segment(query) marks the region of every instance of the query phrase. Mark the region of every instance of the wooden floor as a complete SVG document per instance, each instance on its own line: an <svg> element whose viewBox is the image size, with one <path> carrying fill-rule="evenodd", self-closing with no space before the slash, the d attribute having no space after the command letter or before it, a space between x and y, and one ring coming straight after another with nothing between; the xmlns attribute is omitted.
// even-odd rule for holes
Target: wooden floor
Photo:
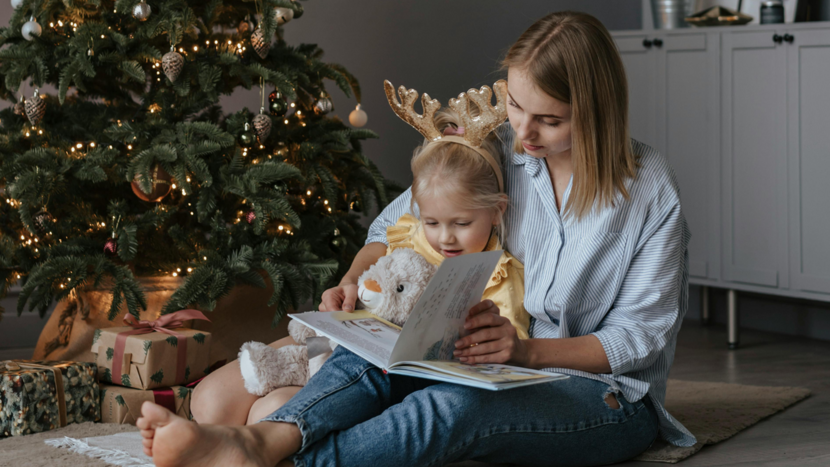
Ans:
<svg viewBox="0 0 830 467"><path fill-rule="evenodd" d="M681 467L719 466L830 466L830 342L745 330L741 331L741 348L732 352L727 349L725 327L702 327L696 322L686 322L679 335L675 362L669 378L700 381L710 381L757 385L808 387L813 393L809 398L721 443L703 448L699 453L680 463ZM654 463L628 462L617 465L628 467L657 467Z"/></svg>
<svg viewBox="0 0 830 467"><path fill-rule="evenodd" d="M725 327L702 327L696 322L686 322L679 336L675 362L670 377L687 380L724 382L757 385L799 386L810 388L813 393L811 397L717 445L704 447L702 451L681 463L681 467L716 466L830 466L830 342L745 330L741 332L742 347L735 351L727 351ZM16 351L0 351L0 358L25 358L32 349L21 349ZM628 467L658 467L660 463L628 462L618 465Z"/></svg>

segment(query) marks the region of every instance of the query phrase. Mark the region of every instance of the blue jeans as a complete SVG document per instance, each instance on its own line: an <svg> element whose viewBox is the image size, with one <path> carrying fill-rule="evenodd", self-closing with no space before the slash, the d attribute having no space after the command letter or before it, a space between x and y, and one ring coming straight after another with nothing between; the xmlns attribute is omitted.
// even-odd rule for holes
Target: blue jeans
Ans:
<svg viewBox="0 0 830 467"><path fill-rule="evenodd" d="M658 424L655 410L648 398L632 403L617 395L620 408L612 409L604 401L610 386L598 381L579 377L503 391L493 391L388 374L342 347L337 348L318 373L285 405L261 421L295 423L302 433L302 447L293 459L296 467L317 466L436 466L465 460L538 466L545 465L589 466L620 462L631 458L646 450L657 436Z"/></svg>

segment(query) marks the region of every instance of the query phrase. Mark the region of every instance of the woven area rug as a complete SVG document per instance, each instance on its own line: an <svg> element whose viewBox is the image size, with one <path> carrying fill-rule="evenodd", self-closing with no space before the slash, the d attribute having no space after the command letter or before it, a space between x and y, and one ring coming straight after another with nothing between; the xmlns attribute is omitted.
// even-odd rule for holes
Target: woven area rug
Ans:
<svg viewBox="0 0 830 467"><path fill-rule="evenodd" d="M809 396L810 392L807 388L751 386L734 384L668 380L666 408L694 434L699 442L695 446L683 448L657 443L635 460L643 461L676 463L698 452L704 445L717 443ZM53 467L57 465L80 465L98 467L114 465L99 459L107 454L100 451L101 440L88 441L96 437L128 432L136 432L125 438L118 437L105 441L111 449L128 453L134 449L138 434L134 426L84 423L49 432L19 437L0 439L0 465L25 465L29 467ZM55 439L54 444L66 445L68 449L49 446L43 442L48 439ZM455 466L474 466L481 467L488 465L476 462L465 462ZM79 451L86 451L91 457L72 452L72 446ZM79 443L65 440L66 438L83 441ZM92 449L85 449L83 443L89 444ZM114 453L117 459L122 454ZM140 455L136 455L137 460L142 460Z"/></svg>
<svg viewBox="0 0 830 467"><path fill-rule="evenodd" d="M698 442L692 447L678 447L659 441L634 460L670 463L676 463L696 453L705 445L711 445L730 438L742 430L810 396L810 389L797 387L783 387L753 386L723 383L686 381L668 379L666 405L668 411L694 434Z"/></svg>

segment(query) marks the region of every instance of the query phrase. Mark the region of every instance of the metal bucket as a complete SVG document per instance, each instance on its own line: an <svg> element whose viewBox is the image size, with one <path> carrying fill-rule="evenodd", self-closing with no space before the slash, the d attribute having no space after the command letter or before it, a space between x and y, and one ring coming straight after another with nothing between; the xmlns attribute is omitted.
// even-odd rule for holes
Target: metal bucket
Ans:
<svg viewBox="0 0 830 467"><path fill-rule="evenodd" d="M683 19L691 13L692 0L651 0L652 4L652 11L655 29L675 29L687 27L688 23Z"/></svg>

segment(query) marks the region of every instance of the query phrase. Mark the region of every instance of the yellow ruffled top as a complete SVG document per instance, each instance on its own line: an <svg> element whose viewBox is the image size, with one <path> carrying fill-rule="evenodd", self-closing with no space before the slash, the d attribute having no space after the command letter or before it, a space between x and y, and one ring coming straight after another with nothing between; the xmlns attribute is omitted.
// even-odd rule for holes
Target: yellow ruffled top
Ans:
<svg viewBox="0 0 830 467"><path fill-rule="evenodd" d="M482 298L491 300L499 307L501 315L509 319L516 329L520 339L527 339L530 317L523 306L524 288L524 265L505 250L500 259L486 287ZM426 258L429 263L439 266L445 258L439 253L433 249L427 240L419 219L410 214L404 214L394 226L387 227L388 254L399 248L411 248ZM498 250L502 248L497 237L493 236L484 251Z"/></svg>

